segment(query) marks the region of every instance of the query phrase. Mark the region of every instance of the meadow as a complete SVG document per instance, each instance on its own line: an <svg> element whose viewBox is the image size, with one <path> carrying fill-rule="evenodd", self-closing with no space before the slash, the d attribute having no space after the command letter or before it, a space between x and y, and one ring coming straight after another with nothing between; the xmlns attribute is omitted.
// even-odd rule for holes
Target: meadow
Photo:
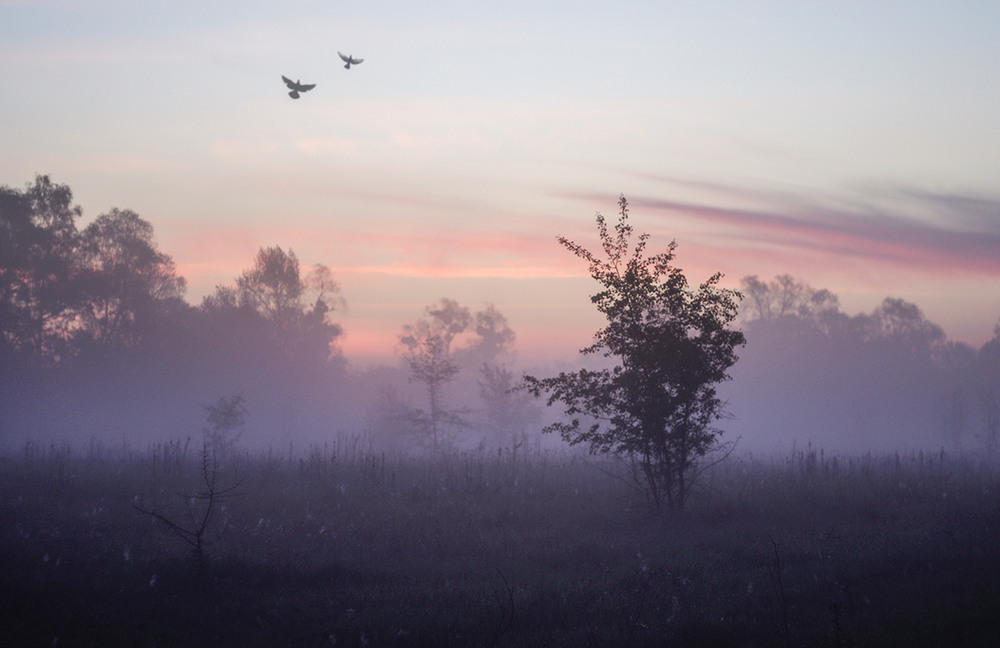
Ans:
<svg viewBox="0 0 1000 648"><path fill-rule="evenodd" d="M1000 472L978 459L944 452L832 457L808 447L778 458L733 454L704 473L685 513L653 515L639 493L629 487L620 463L573 453L525 453L509 449L426 458L387 455L370 450L358 439L342 438L300 456L238 453L204 467L192 444L177 442L135 451L93 445L86 450L29 445L0 457L0 646L779 646L998 646L1000 636ZM179 530L197 531L201 556L194 541Z"/></svg>

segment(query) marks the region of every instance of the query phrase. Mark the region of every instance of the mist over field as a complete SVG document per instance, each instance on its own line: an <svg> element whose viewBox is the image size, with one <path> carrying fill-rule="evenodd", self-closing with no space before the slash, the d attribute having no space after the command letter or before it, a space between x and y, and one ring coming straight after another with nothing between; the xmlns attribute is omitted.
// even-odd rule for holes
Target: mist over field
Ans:
<svg viewBox="0 0 1000 648"><path fill-rule="evenodd" d="M292 249L262 246L243 272L193 305L169 254L157 248L152 224L128 209L114 209L81 228L70 188L41 175L23 189L0 188L2 345L0 356L0 566L9 584L0 593L0 643L13 645L322 646L747 645L880 645L885 641L914 645L991 645L1000 634L995 618L997 443L1000 438L1000 328L979 348L953 341L913 303L889 296L870 313L844 313L835 294L788 275L741 278L738 291L717 286L718 276L694 285L672 264L675 244L644 259L644 235L634 243L624 195L613 236L600 215L596 218L607 263L567 238L558 243L589 262L598 308L609 320L581 356L537 363L517 352L517 335L498 304L463 304L445 296L401 322L386 362L357 365L341 351L346 303L337 277L324 265L304 266Z"/></svg>
<svg viewBox="0 0 1000 648"><path fill-rule="evenodd" d="M346 304L337 279L324 265L304 266L291 248L262 247L243 272L195 305L184 300L186 279L178 275L168 252L157 249L153 225L130 210L113 210L77 231L80 209L72 201L71 189L41 176L23 190L4 187L4 333L0 445L9 454L25 444L142 448L201 437L206 405L239 394L248 412L239 447L299 455L343 437L357 438L373 450L420 454L429 450L488 451L524 444L536 449L564 447L557 434L541 436L540 430L561 415L520 388L522 375L552 375L578 366L601 367L613 362L599 354L539 362L517 350L517 334L498 305L485 303L460 304L446 295L398 324L396 342L381 363L356 364L340 350ZM736 442L740 451L779 454L806 447L847 454L941 449L992 456L997 442L1000 405L1000 324L981 348L953 341L914 304L888 295L871 313L844 313L836 294L786 274L769 279L744 275L737 327L747 336L728 380L721 383L723 438ZM432 385L420 371L421 345L434 338L443 346L433 351L455 367ZM430 441L429 423L441 438Z"/></svg>
<svg viewBox="0 0 1000 648"><path fill-rule="evenodd" d="M522 374L546 375L577 366L601 366L611 361L593 355L540 364L517 352L517 334L494 304L460 304L446 296L399 324L397 343L381 364L356 365L340 351L338 342L345 332L338 320L346 305L335 276L323 266L304 268L293 251L278 246L262 248L243 273L195 305L184 301L184 278L177 275L168 253L157 249L152 225L133 212L114 210L77 233L70 189L42 178L23 190L4 188L6 233L3 404L0 414L0 442L7 453L25 444L140 448L201 436L205 406L239 393L249 411L240 447L300 454L340 437L357 437L374 449L408 453L427 451L427 416L440 414L441 448L491 450L528 442L534 447L559 448L560 438L539 431L560 412L518 390ZM1000 326L980 349L949 340L943 328L925 318L919 306L891 296L870 313L843 313L837 295L786 274L770 279L744 276L738 326L748 338L728 381L721 384L725 416L719 423L726 439L737 440L740 451L782 453L808 446L840 454L946 449L974 453L995 451L1000 400ZM456 369L434 387L432 412L428 388L413 362L419 336L445 330L445 353Z"/></svg>

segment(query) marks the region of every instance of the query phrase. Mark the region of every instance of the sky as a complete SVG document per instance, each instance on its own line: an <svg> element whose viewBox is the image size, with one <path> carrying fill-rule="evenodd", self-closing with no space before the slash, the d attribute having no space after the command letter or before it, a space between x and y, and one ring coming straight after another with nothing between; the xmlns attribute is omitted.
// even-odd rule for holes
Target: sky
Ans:
<svg viewBox="0 0 1000 648"><path fill-rule="evenodd" d="M345 297L343 353L358 363L391 357L402 326L421 317L424 308L446 296L476 310L491 302L510 320L520 361L573 357L603 323L588 298L596 289L582 262L557 244L558 235L596 248L595 212L615 219L619 194L628 197L634 229L651 234L651 252L677 239L677 263L695 285L720 270L731 288L749 274L769 279L782 272L837 294L846 313L871 312L887 295L913 301L954 340L983 344L1000 318L1000 5L994 1L790 1L450 2L0 0L0 184L19 188L41 173L70 186L87 222L114 207L133 209L154 225L159 248L175 260L192 304L251 265L259 247L277 245L294 251L305 268L319 262L332 269ZM288 97L281 75L317 86L297 100ZM345 70L337 51L365 60Z"/></svg>

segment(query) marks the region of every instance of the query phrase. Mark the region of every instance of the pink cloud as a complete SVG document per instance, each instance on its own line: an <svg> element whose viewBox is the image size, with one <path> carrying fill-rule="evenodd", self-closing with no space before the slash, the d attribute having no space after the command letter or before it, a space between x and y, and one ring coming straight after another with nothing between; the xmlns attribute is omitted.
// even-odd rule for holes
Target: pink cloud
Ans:
<svg viewBox="0 0 1000 648"><path fill-rule="evenodd" d="M309 226L272 227L233 226L173 222L157 230L161 249L173 257L179 272L189 282L189 299L197 301L220 283L230 283L251 264L258 248L275 245L295 251L304 269L321 262L331 268L335 275L363 273L402 277L455 278L497 278L520 279L542 277L570 277L585 274L586 267L559 247L554 236L538 236L510 232L497 234L455 231L442 228L425 228L419 232L397 229L386 232L338 229Z"/></svg>

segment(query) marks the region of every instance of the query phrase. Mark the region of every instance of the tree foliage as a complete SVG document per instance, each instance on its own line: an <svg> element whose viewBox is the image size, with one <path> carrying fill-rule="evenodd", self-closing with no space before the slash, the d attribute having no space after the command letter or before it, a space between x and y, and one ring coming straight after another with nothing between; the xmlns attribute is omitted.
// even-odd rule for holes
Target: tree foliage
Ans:
<svg viewBox="0 0 1000 648"><path fill-rule="evenodd" d="M341 307L340 288L327 267L318 264L304 277L298 259L293 250L286 251L279 246L260 248L251 267L243 271L234 284L218 286L214 294L205 297L201 309L211 317L221 321L237 322L248 332L252 331L287 358L305 362L307 358L326 360L337 354L336 342L342 331L340 326L331 320L331 315Z"/></svg>
<svg viewBox="0 0 1000 648"><path fill-rule="evenodd" d="M74 252L78 245L78 234L75 223L82 213L80 207L72 205L72 193L67 186L53 183L48 176L38 176L22 191L0 186L0 337L2 356L8 361L54 363L66 352L69 325L68 312L82 300L75 284Z"/></svg>
<svg viewBox="0 0 1000 648"><path fill-rule="evenodd" d="M171 258L156 248L152 225L130 210L111 209L80 232L75 225L83 210L72 204L72 193L67 186L53 183L47 176L39 176L23 192L0 187L0 325L5 355L17 355L41 364L56 364L80 352L84 347L95 344L107 350L135 347L144 340L163 313L161 308L182 298L186 281L177 275Z"/></svg>
<svg viewBox="0 0 1000 648"><path fill-rule="evenodd" d="M336 345L342 330L331 315L342 306L338 285L326 267L301 268L293 252L279 247L261 248L249 269L195 307L184 301L185 285L170 256L157 249L153 226L132 210L113 208L78 228L82 213L69 188L40 175L23 188L0 187L0 435L86 435L120 430L123 435L173 433L177 417L194 417L205 390L246 393L255 405L255 422L269 431L282 424L291 438L306 419L314 429L319 419L328 425L339 396L334 389L345 368Z"/></svg>
<svg viewBox="0 0 1000 648"><path fill-rule="evenodd" d="M100 216L81 232L79 259L82 263L81 292L87 297L77 310L79 334L104 346L135 346L162 315L161 306L184 295L186 281L177 275L172 259L157 249L154 241L153 226L133 211L115 209Z"/></svg>
<svg viewBox="0 0 1000 648"><path fill-rule="evenodd" d="M619 217L612 233L601 214L596 216L603 257L565 238L559 237L560 244L588 263L591 276L603 287L591 300L607 320L607 325L596 333L594 344L582 350L583 354L600 354L615 361L611 368L596 370L582 369L543 379L525 376L525 386L534 396L548 395L548 404L563 403L568 420L553 423L544 429L557 432L571 444L586 443L592 452L614 453L628 458L636 471L636 477L658 510L665 502L670 508L683 509L688 492L689 478L698 460L715 447L721 431L712 424L724 415L715 385L728 378L727 370L738 360L734 349L744 343L743 333L727 328L737 315L739 292L718 287L722 274L715 274L696 289L690 288L682 270L672 265L677 242L672 241L664 252L647 256L648 233L634 238L625 196L619 199Z"/></svg>
<svg viewBox="0 0 1000 648"><path fill-rule="evenodd" d="M787 274L777 275L771 282L764 282L755 275L744 277L741 281L741 293L745 296L746 307L742 309L741 316L743 320L762 320L771 321L789 317L810 320L820 320L826 312L838 310L839 300L836 295L825 289L817 290Z"/></svg>

